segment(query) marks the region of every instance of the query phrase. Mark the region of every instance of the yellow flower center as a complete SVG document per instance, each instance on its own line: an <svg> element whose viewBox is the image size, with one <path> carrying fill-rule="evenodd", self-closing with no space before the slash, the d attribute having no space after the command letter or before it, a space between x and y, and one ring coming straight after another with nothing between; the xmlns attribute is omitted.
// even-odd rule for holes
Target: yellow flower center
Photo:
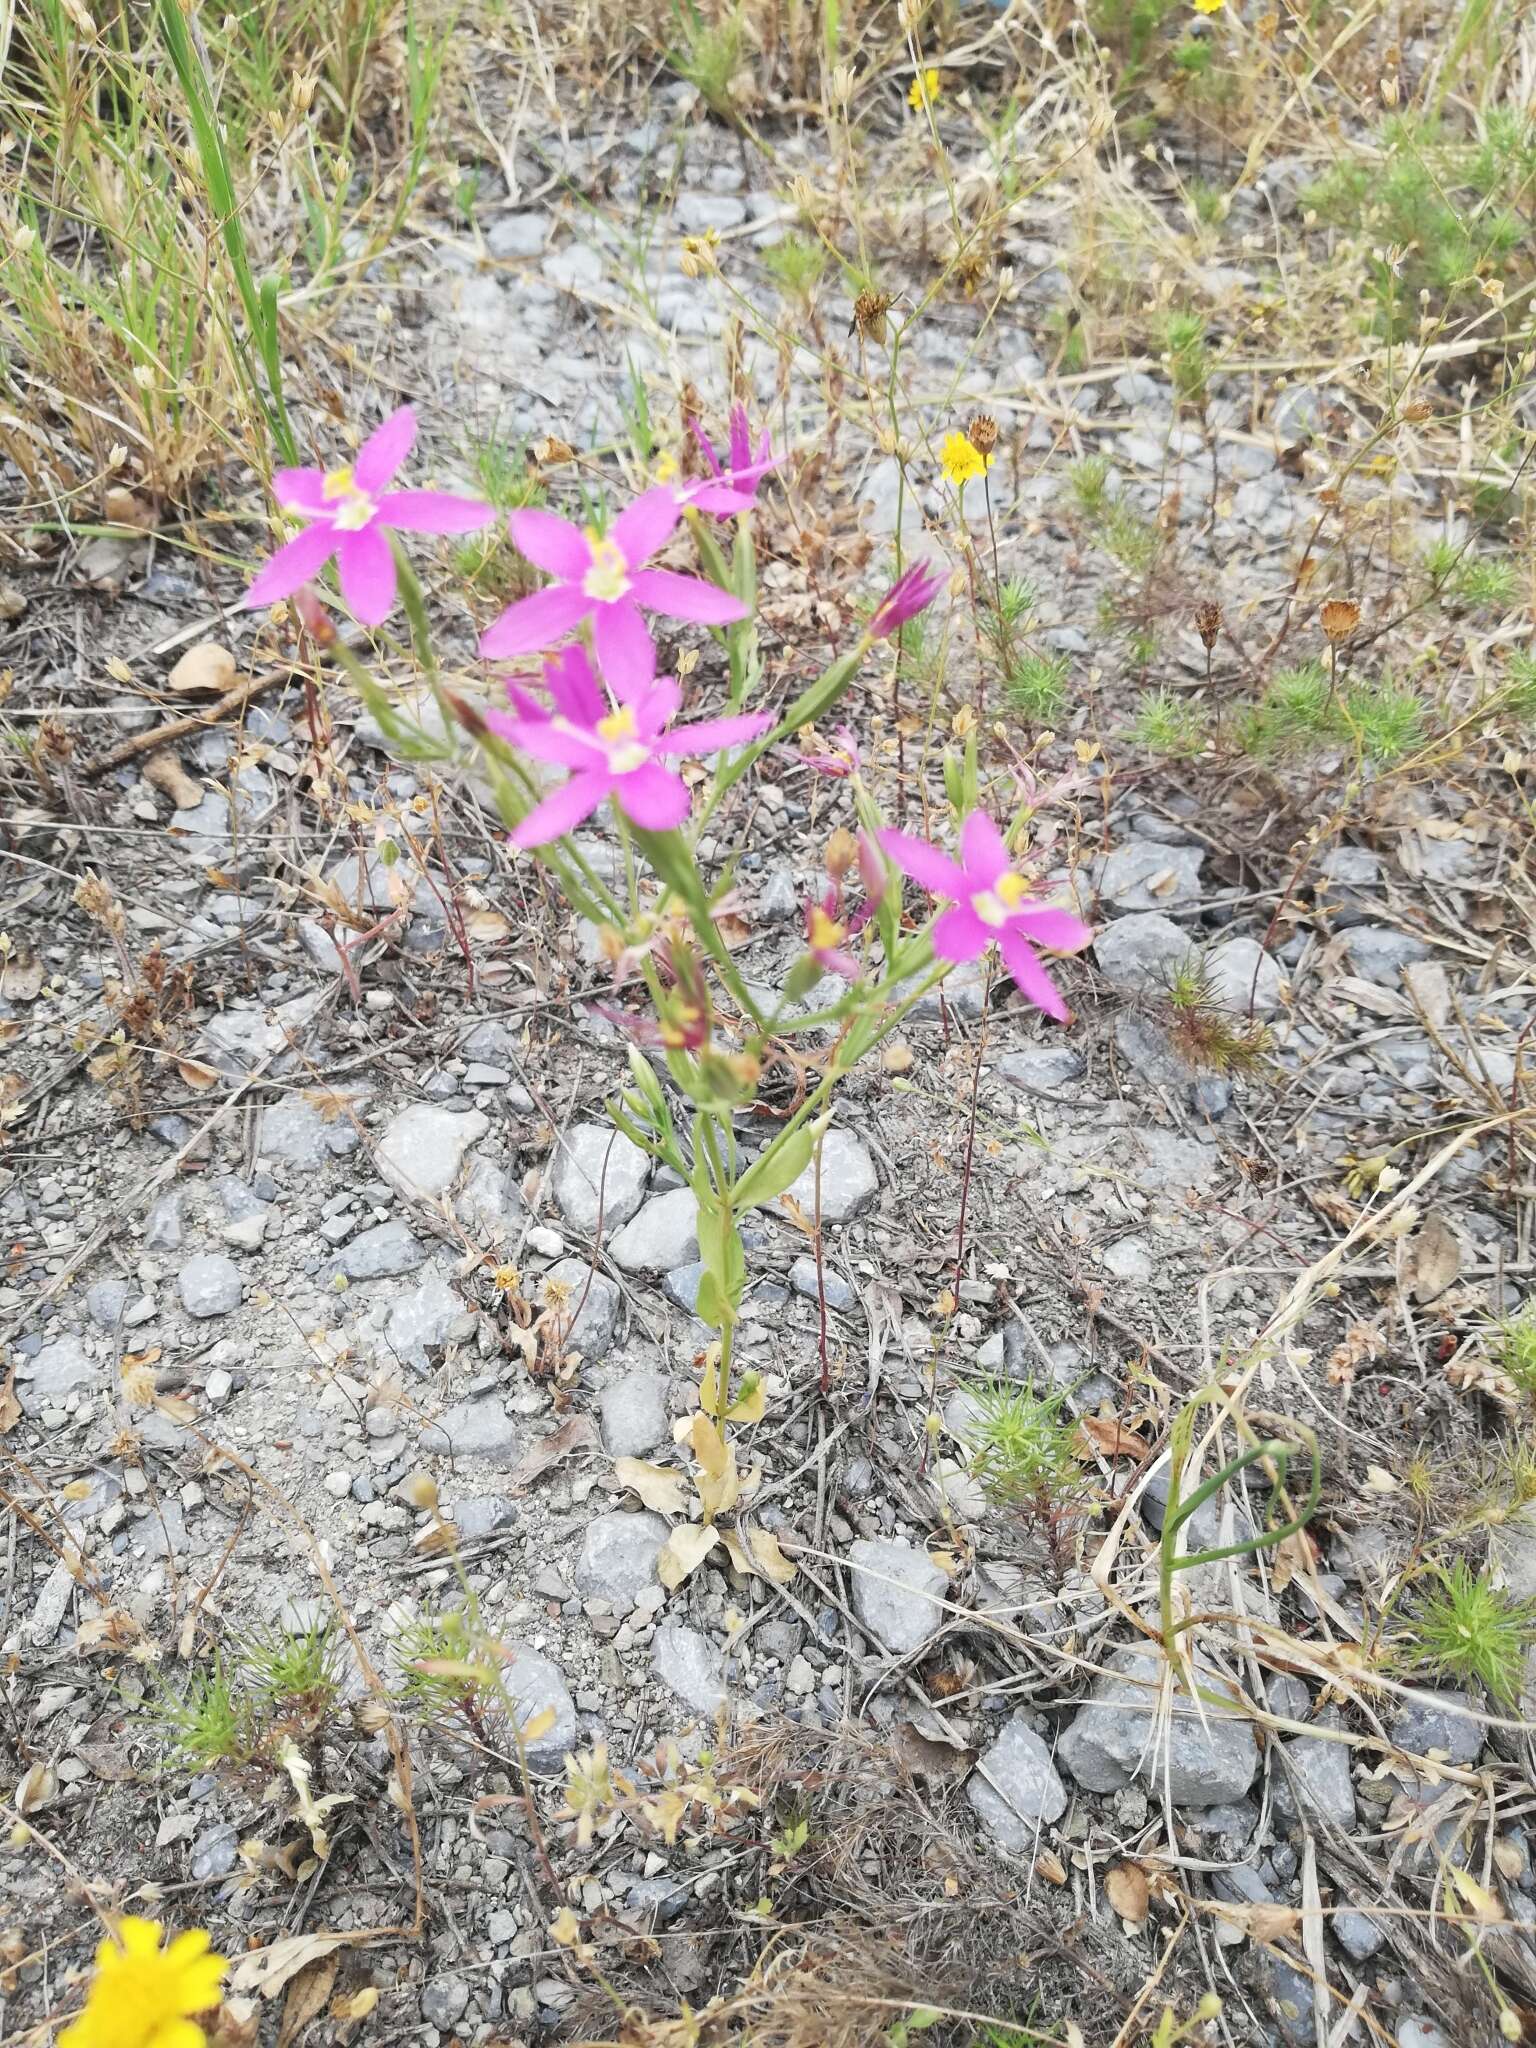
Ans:
<svg viewBox="0 0 1536 2048"><path fill-rule="evenodd" d="M979 918L991 928L1003 927L1028 895L1028 888L1024 878L1016 872L1008 871L1001 876L991 890L978 893L971 898L972 907Z"/></svg>
<svg viewBox="0 0 1536 2048"><path fill-rule="evenodd" d="M632 707L624 706L599 721L595 730L607 749L610 770L615 774L628 774L646 764L650 757L650 748L638 738L634 714Z"/></svg>
<svg viewBox="0 0 1536 2048"><path fill-rule="evenodd" d="M371 497L356 486L352 466L346 465L325 474L321 492L326 500L340 507L333 516L333 525L343 531L358 531L371 523L377 512L377 506Z"/></svg>
<svg viewBox="0 0 1536 2048"><path fill-rule="evenodd" d="M844 936L843 927L835 921L819 906L812 906L809 919L809 940L812 948L819 951L836 947Z"/></svg>
<svg viewBox="0 0 1536 2048"><path fill-rule="evenodd" d="M628 563L616 544L612 540L599 537L589 531L587 535L590 552L590 565L583 579L583 592L590 598L599 603L612 603L621 600L629 589Z"/></svg>

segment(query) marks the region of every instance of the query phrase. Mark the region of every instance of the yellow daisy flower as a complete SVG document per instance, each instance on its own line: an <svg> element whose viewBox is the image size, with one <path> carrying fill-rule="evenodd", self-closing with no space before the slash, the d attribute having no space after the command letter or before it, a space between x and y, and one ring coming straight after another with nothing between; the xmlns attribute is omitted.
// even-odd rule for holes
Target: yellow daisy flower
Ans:
<svg viewBox="0 0 1536 2048"><path fill-rule="evenodd" d="M1224 8L1227 0L1193 0L1195 11L1204 15L1212 15Z"/></svg>
<svg viewBox="0 0 1536 2048"><path fill-rule="evenodd" d="M104 1940L98 1948L85 2010L58 2036L58 2048L205 2048L205 2032L192 2016L217 2007L227 1960L210 1952L210 1936L201 1929L188 1930L161 1947L163 1928L157 1923L130 1916L119 1921L116 1939Z"/></svg>
<svg viewBox="0 0 1536 2048"><path fill-rule="evenodd" d="M991 456L982 454L964 433L952 432L946 437L941 450L941 467L947 482L958 488L970 480L984 476L991 466Z"/></svg>
<svg viewBox="0 0 1536 2048"><path fill-rule="evenodd" d="M939 97L942 89L941 73L936 69L930 68L914 77L908 93L908 104L914 110L920 110L935 103Z"/></svg>

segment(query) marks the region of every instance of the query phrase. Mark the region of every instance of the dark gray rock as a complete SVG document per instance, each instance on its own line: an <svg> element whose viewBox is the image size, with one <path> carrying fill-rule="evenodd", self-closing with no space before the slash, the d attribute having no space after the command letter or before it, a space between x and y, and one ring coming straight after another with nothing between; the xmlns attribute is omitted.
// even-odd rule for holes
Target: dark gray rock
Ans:
<svg viewBox="0 0 1536 2048"><path fill-rule="evenodd" d="M1356 1818L1356 1799L1350 1765L1350 1746L1316 1737L1295 1737L1279 1745L1287 1768L1278 1769L1273 1782L1274 1805L1282 1820L1315 1818L1346 1832L1353 1828ZM1320 1724L1342 1725L1334 1713L1319 1717ZM1296 1786L1294 1796L1289 1773L1295 1774Z"/></svg>
<svg viewBox="0 0 1536 2048"><path fill-rule="evenodd" d="M163 1251L179 1249L183 1240L182 1200L180 1190L172 1190L159 1198L148 1213L144 1231L144 1246L147 1251Z"/></svg>
<svg viewBox="0 0 1536 2048"><path fill-rule="evenodd" d="M1428 945L1409 934L1391 927L1363 924L1350 928L1343 940L1344 951L1354 973L1366 980L1393 988L1399 986L1403 967L1431 956Z"/></svg>
<svg viewBox="0 0 1536 2048"><path fill-rule="evenodd" d="M1242 1798L1255 1777L1259 1759L1253 1724L1238 1710L1180 1695L1162 1703L1163 1659L1152 1651L1129 1647L1112 1656L1110 1673L1100 1679L1059 1742L1057 1755L1062 1766L1089 1791L1117 1791L1134 1777L1143 1779L1155 1797L1166 1787L1173 1805L1197 1807L1222 1804ZM1218 1694L1228 1689L1215 1673L1199 1673L1202 1687Z"/></svg>
<svg viewBox="0 0 1536 2048"><path fill-rule="evenodd" d="M1395 1746L1413 1756L1428 1756L1433 1750L1455 1765L1469 1765L1477 1761L1486 1740L1486 1728L1472 1716L1476 1704L1468 1694L1454 1690L1444 1690L1402 1703L1390 1723L1388 1732Z"/></svg>
<svg viewBox="0 0 1536 2048"><path fill-rule="evenodd" d="M1037 1846L1041 1824L1056 1821L1066 1809L1068 1795L1046 1745L1021 1711L1012 1715L965 1783L968 1801L997 1841L1013 1853L1028 1853Z"/></svg>
<svg viewBox="0 0 1536 2048"><path fill-rule="evenodd" d="M1353 1959L1359 1962L1368 1961L1382 1945L1386 1937L1378 1922L1363 1912L1349 1908L1337 1910L1332 1916L1331 1927L1340 1944Z"/></svg>
<svg viewBox="0 0 1536 2048"><path fill-rule="evenodd" d="M840 1312L850 1312L858 1306L858 1296L849 1283L823 1262L826 1304L829 1309ZM816 1259L808 1255L800 1255L792 1264L788 1276L791 1287L797 1292L814 1301L819 1294Z"/></svg>
<svg viewBox="0 0 1536 2048"><path fill-rule="evenodd" d="M521 1442L516 1426L497 1396L489 1394L468 1398L448 1410L439 1420L421 1431L418 1448L426 1455L451 1455L456 1458L484 1457L511 1460Z"/></svg>
<svg viewBox="0 0 1536 2048"><path fill-rule="evenodd" d="M519 1720L524 1732L524 1750L532 1769L549 1775L563 1771L565 1758L576 1745L578 1730L576 1711L562 1671L550 1658L529 1647L520 1647L511 1662L503 1667L503 1680L519 1711ZM535 1734L527 1733L528 1725L552 1709L554 1718L549 1728Z"/></svg>
<svg viewBox="0 0 1536 2048"><path fill-rule="evenodd" d="M1001 1077L1011 1085L1025 1091L1036 1090L1054 1091L1080 1078L1086 1069L1083 1057L1072 1046L1047 1044L1026 1048L1006 1054L999 1062L998 1071Z"/></svg>

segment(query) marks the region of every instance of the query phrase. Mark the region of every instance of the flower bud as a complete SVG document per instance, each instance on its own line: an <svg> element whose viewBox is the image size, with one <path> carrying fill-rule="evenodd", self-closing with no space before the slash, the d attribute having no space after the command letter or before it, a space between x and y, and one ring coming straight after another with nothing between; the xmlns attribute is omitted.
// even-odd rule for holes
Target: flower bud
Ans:
<svg viewBox="0 0 1536 2048"><path fill-rule="evenodd" d="M826 855L826 871L834 880L841 882L854 864L858 850L854 835L845 828L839 827L829 838Z"/></svg>

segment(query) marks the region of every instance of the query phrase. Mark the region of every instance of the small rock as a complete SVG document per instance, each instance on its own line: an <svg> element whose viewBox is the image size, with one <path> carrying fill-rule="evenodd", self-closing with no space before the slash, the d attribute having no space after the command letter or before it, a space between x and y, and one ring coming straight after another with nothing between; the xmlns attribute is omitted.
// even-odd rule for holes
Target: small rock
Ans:
<svg viewBox="0 0 1536 2048"><path fill-rule="evenodd" d="M1431 1751L1439 1752L1454 1765L1472 1765L1481 1754L1487 1732L1480 1722L1472 1718L1476 1703L1463 1691L1443 1690L1403 1703L1388 1726L1392 1742L1409 1755L1428 1756Z"/></svg>
<svg viewBox="0 0 1536 2048"><path fill-rule="evenodd" d="M769 874L758 894L756 907L759 917L765 921L782 921L794 918L800 910L800 897L793 871L786 867L778 867Z"/></svg>
<svg viewBox="0 0 1536 2048"><path fill-rule="evenodd" d="M1379 1924L1365 1913L1352 1909L1340 1909L1333 1914L1331 1923L1334 1934L1347 1953L1357 1962L1366 1962L1383 1945L1385 1935Z"/></svg>
<svg viewBox="0 0 1536 2048"><path fill-rule="evenodd" d="M1169 918L1159 913L1150 912L1116 919L1096 932L1093 949L1101 972L1112 985L1123 990L1152 993L1166 989L1175 970L1196 950L1188 934Z"/></svg>
<svg viewBox="0 0 1536 2048"><path fill-rule="evenodd" d="M349 1156L360 1144L360 1136L352 1117L344 1112L328 1117L301 1095L294 1094L261 1111L257 1137L257 1155L281 1161L300 1171L314 1171L335 1158ZM354 1109L362 1098L355 1098Z"/></svg>
<svg viewBox="0 0 1536 2048"><path fill-rule="evenodd" d="M510 1172L490 1159L477 1157L472 1160L463 1185L456 1196L454 1206L460 1220L495 1244L503 1242L519 1228L526 1214L526 1208L520 1191Z"/></svg>
<svg viewBox="0 0 1536 2048"><path fill-rule="evenodd" d="M611 1347L617 1328L620 1303L619 1289L610 1278L591 1269L583 1259L562 1259L545 1274L540 1284L539 1302L546 1303L551 1285L562 1289L566 1298L565 1314L572 1318L563 1340L566 1351L578 1351L587 1362L598 1362Z"/></svg>
<svg viewBox="0 0 1536 2048"><path fill-rule="evenodd" d="M1042 1090L1053 1091L1079 1078L1085 1071L1084 1058L1073 1048L1066 1045L1041 1045L1028 1047L1005 1055L999 1063L998 1071L1005 1081L1024 1091Z"/></svg>
<svg viewBox="0 0 1536 2048"><path fill-rule="evenodd" d="M610 1124L586 1123L573 1126L560 1141L551 1164L551 1189L562 1215L573 1228L589 1236L597 1232L600 1215L605 1236L626 1223L638 1211L651 1169L650 1157Z"/></svg>
<svg viewBox="0 0 1536 2048"><path fill-rule="evenodd" d="M587 1596L608 1599L617 1610L629 1611L647 1589L656 1584L656 1559L668 1536L668 1525L660 1515L648 1511L634 1514L619 1512L602 1515L589 1522L575 1574L577 1586Z"/></svg>
<svg viewBox="0 0 1536 2048"><path fill-rule="evenodd" d="M490 255L500 260L541 255L549 237L551 222L548 215L536 212L521 212L502 216L490 224L485 233L486 246Z"/></svg>
<svg viewBox="0 0 1536 2048"><path fill-rule="evenodd" d="M1345 1832L1353 1828L1356 1818L1356 1797L1352 1778L1349 1745L1312 1737L1296 1737L1280 1744L1286 1765L1297 1781L1294 1796L1284 1768L1273 1779L1274 1803L1282 1819L1291 1820L1312 1815ZM1328 1720L1340 1726L1337 1716L1329 1715Z"/></svg>
<svg viewBox="0 0 1536 2048"><path fill-rule="evenodd" d="M848 1130L833 1125L822 1138L819 1185L821 1221L838 1225L868 1212L878 1200L879 1184L873 1160L866 1146ZM808 1219L817 1214L818 1185L817 1164L814 1158L787 1191Z"/></svg>
<svg viewBox="0 0 1536 2048"><path fill-rule="evenodd" d="M376 1159L382 1176L407 1197L433 1199L447 1192L458 1176L466 1150L489 1132L491 1120L480 1110L455 1113L434 1103L413 1103L392 1120L377 1148Z"/></svg>
<svg viewBox="0 0 1536 2048"><path fill-rule="evenodd" d="M1423 2015L1410 2015L1399 2021L1396 2028L1398 2048L1452 2048L1450 2037L1431 2019Z"/></svg>
<svg viewBox="0 0 1536 2048"><path fill-rule="evenodd" d="M634 1373L604 1389L599 1401L603 1442L611 1457L640 1457L672 1438L668 1410L668 1381L658 1374Z"/></svg>
<svg viewBox="0 0 1536 2048"><path fill-rule="evenodd" d="M678 1620L669 1618L657 1629L652 1648L653 1669L666 1684L699 1713L712 1716L726 1703L727 1694L723 1680L721 1654L705 1635Z"/></svg>
<svg viewBox="0 0 1536 2048"><path fill-rule="evenodd" d="M436 1979L424 1987L421 1997L421 2012L424 2022L442 2031L452 2029L466 2010L470 1996L469 1986L463 1979L449 1976Z"/></svg>
<svg viewBox="0 0 1536 2048"><path fill-rule="evenodd" d="M224 1225L220 1233L222 1240L238 1250L253 1251L258 1250L264 1242L268 1219L271 1212L264 1208L260 1212L245 1216Z"/></svg>
<svg viewBox="0 0 1536 2048"><path fill-rule="evenodd" d="M189 1868L190 1877L198 1883L226 1877L235 1867L239 1852L239 1833L233 1824L219 1823L205 1830L193 1845Z"/></svg>
<svg viewBox="0 0 1536 2048"><path fill-rule="evenodd" d="M1151 1279L1155 1269L1150 1249L1143 1240L1131 1237L1113 1242L1105 1247L1101 1255L1104 1268L1114 1277L1133 1282L1145 1282Z"/></svg>
<svg viewBox="0 0 1536 2048"><path fill-rule="evenodd" d="M1390 927L1362 924L1351 928L1343 935L1343 950L1355 975L1377 984L1394 988L1400 984L1403 968L1411 963L1427 959L1431 950L1423 941Z"/></svg>
<svg viewBox="0 0 1536 2048"><path fill-rule="evenodd" d="M177 1285L182 1304L188 1314L201 1320L228 1314L240 1305L242 1289L240 1273L233 1261L224 1254L210 1253L197 1256L185 1263L178 1274Z"/></svg>
<svg viewBox="0 0 1536 2048"><path fill-rule="evenodd" d="M650 1199L612 1238L609 1249L615 1264L627 1272L658 1275L697 1258L699 1250L697 1227L698 1207L692 1188L677 1188Z"/></svg>
<svg viewBox="0 0 1536 2048"><path fill-rule="evenodd" d="M1101 1677L1060 1740L1057 1759L1086 1790L1111 1793L1138 1776L1159 1794L1165 1786L1175 1806L1211 1806L1242 1798L1258 1769L1258 1749L1252 1723L1235 1709L1228 1711L1210 1702L1176 1698L1171 1704L1171 1718L1161 1711L1162 1660L1156 1653L1130 1647L1111 1657L1111 1674ZM1216 1693L1224 1688L1214 1673L1201 1672L1202 1685Z"/></svg>
<svg viewBox="0 0 1536 2048"><path fill-rule="evenodd" d="M562 1771L566 1757L576 1745L578 1732L576 1710L563 1674L553 1660L532 1648L520 1647L511 1662L503 1667L504 1682L518 1708L520 1721L524 1728L524 1748L530 1764L537 1772L554 1773ZM530 1736L525 1726L553 1709L554 1718L549 1728Z"/></svg>
<svg viewBox="0 0 1536 2048"><path fill-rule="evenodd" d="M19 1357L16 1368L17 1396L24 1413L35 1418L45 1408L60 1405L70 1393L93 1386L98 1376L98 1368L87 1354L79 1337L71 1334L41 1348L29 1358Z"/></svg>
<svg viewBox="0 0 1536 2048"><path fill-rule="evenodd" d="M663 1276L663 1291L672 1302L690 1315L696 1313L700 1287L706 1269L701 1261L695 1260L686 1265L672 1269Z"/></svg>
<svg viewBox="0 0 1536 2048"><path fill-rule="evenodd" d="M1056 1821L1066 1809L1068 1795L1047 1748L1021 1711L1012 1715L967 1780L966 1793L972 1807L1005 1850L1026 1853L1037 1845L1040 1824Z"/></svg>
<svg viewBox="0 0 1536 2048"><path fill-rule="evenodd" d="M419 1434L419 1449L426 1455L452 1454L455 1458L480 1457L510 1459L520 1442L515 1425L498 1397L490 1394L471 1398L457 1404Z"/></svg>
<svg viewBox="0 0 1536 2048"><path fill-rule="evenodd" d="M399 1276L417 1269L425 1262L427 1252L402 1220L392 1219L361 1233L344 1247L337 1262L340 1270L352 1281Z"/></svg>
<svg viewBox="0 0 1536 2048"><path fill-rule="evenodd" d="M861 1626L883 1649L902 1657L919 1648L938 1630L945 1617L939 1602L948 1592L948 1580L927 1554L900 1540L861 1540L853 1544L848 1555L852 1608Z"/></svg>
<svg viewBox="0 0 1536 2048"><path fill-rule="evenodd" d="M160 1197L149 1211L144 1230L144 1246L147 1251L162 1251L179 1249L183 1240L183 1228L180 1192L173 1190Z"/></svg>
<svg viewBox="0 0 1536 2048"><path fill-rule="evenodd" d="M1285 984L1278 964L1252 937L1237 936L1212 947L1204 959L1215 1000L1237 1013L1265 1019L1275 1016L1283 1007Z"/></svg>
<svg viewBox="0 0 1536 2048"><path fill-rule="evenodd" d="M429 1367L428 1350L443 1346L456 1319L466 1310L442 1271L434 1265L418 1287L400 1296L391 1306L385 1325L385 1341L401 1362L415 1370L425 1372Z"/></svg>
<svg viewBox="0 0 1536 2048"><path fill-rule="evenodd" d="M1165 906L1195 902L1200 896L1199 875L1206 856L1203 847L1183 845L1173 846L1132 838L1112 851L1104 861L1096 882L1101 899L1116 912L1157 912Z"/></svg>
<svg viewBox="0 0 1536 2048"><path fill-rule="evenodd" d="M1152 1019L1124 1009L1114 1019L1114 1037L1117 1050L1136 1074L1156 1087L1173 1089L1194 1085L1194 1070L1175 1044L1169 1031Z"/></svg>
<svg viewBox="0 0 1536 2048"><path fill-rule="evenodd" d="M815 1259L807 1255L801 1255L793 1262L788 1275L791 1288L811 1300L817 1299L818 1292L824 1291L827 1308L840 1312L850 1312L858 1306L858 1297L852 1286L835 1271L823 1264L822 1277L824 1288L818 1287L818 1271Z"/></svg>
<svg viewBox="0 0 1536 2048"><path fill-rule="evenodd" d="M1279 1954L1269 1953L1263 1959L1264 1973L1275 2012L1280 2040L1289 2048L1313 2048L1316 2038L1314 2010L1314 1992L1311 1980ZM1399 2048L1403 2045L1399 2034Z"/></svg>

